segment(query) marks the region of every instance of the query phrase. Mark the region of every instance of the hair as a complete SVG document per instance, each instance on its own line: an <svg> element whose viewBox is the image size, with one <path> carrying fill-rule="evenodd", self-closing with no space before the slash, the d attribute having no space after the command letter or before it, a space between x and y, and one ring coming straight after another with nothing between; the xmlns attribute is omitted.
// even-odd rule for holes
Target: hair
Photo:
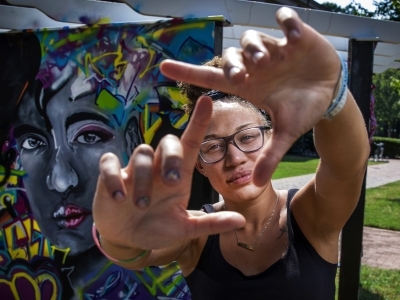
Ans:
<svg viewBox="0 0 400 300"><path fill-rule="evenodd" d="M4 34L0 35L0 107L1 114L0 125L0 167L3 167L4 175L0 183L0 187L6 185L11 174L12 165L15 161L17 154L15 150L12 146L5 146L6 142L9 141L12 124L14 118L21 98L21 94L33 79L40 65L40 46L39 41L33 33L29 32L22 32L13 34Z"/></svg>
<svg viewBox="0 0 400 300"><path fill-rule="evenodd" d="M191 115L199 97L203 95L207 95L211 96L213 102L236 103L255 112L259 116L261 117L263 121L265 126L272 128L272 124L269 117L264 110L262 110L246 100L236 95L230 94L220 93L217 91L212 91L208 89L200 87L183 82L178 82L177 85L180 89L183 96L187 99L187 103L183 107L183 108L187 114ZM222 68L222 60L220 56L216 56L208 61L207 61L201 65L205 66L209 66L218 68ZM219 94L216 100L211 95L211 94L215 93Z"/></svg>

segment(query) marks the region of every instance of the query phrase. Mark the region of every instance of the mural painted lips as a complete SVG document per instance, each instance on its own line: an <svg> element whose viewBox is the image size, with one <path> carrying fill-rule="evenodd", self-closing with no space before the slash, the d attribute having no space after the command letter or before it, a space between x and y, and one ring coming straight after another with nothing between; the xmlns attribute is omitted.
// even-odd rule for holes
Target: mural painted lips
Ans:
<svg viewBox="0 0 400 300"><path fill-rule="evenodd" d="M55 212L53 214L53 218L56 219L58 225L63 228L68 229L72 229L77 227L85 220L87 216L91 214L91 211L82 208L74 205L69 205L63 206L59 206Z"/></svg>

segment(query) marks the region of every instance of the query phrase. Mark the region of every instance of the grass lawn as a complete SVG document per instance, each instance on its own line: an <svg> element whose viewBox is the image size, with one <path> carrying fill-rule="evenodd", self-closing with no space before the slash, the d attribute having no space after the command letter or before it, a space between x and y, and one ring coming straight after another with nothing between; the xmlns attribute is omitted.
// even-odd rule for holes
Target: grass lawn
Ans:
<svg viewBox="0 0 400 300"><path fill-rule="evenodd" d="M278 179L283 178L303 175L308 174L315 173L319 160L318 158L307 157L287 155L282 159L273 175L272 179Z"/></svg>
<svg viewBox="0 0 400 300"><path fill-rule="evenodd" d="M364 224L368 226L400 231L400 182L396 182L375 188L367 189L366 194L365 220ZM363 265L361 268L360 289L360 300L396 300L400 299L400 270L388 270L371 267ZM273 175L273 179L277 179L314 173L317 167L319 160L316 158L293 156L285 156ZM379 164L380 162L369 161L369 165ZM339 276L337 276L336 281L337 289Z"/></svg>
<svg viewBox="0 0 400 300"><path fill-rule="evenodd" d="M360 293L359 300L396 300L400 299L400 270L387 270L365 266L361 266ZM339 274L336 277L336 288L338 291L338 284ZM337 291L336 293L336 300L337 298Z"/></svg>
<svg viewBox="0 0 400 300"><path fill-rule="evenodd" d="M273 175L272 179L278 179L283 178L303 175L315 173L319 160L318 158L300 156L286 155L279 164L276 170ZM369 161L369 165L379 164L383 162L377 162Z"/></svg>
<svg viewBox="0 0 400 300"><path fill-rule="evenodd" d="M394 230L400 231L400 182L394 182L377 188L367 189L366 194L366 201L364 221L364 225L372 227Z"/></svg>

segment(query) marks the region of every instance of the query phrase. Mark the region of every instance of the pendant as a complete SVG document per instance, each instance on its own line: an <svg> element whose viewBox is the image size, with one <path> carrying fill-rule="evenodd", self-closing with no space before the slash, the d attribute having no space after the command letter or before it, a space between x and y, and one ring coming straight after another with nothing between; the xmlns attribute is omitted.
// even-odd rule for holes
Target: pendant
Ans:
<svg viewBox="0 0 400 300"><path fill-rule="evenodd" d="M246 244L239 241L238 240L237 245L248 250L253 251L255 250L254 245L253 246L251 245Z"/></svg>

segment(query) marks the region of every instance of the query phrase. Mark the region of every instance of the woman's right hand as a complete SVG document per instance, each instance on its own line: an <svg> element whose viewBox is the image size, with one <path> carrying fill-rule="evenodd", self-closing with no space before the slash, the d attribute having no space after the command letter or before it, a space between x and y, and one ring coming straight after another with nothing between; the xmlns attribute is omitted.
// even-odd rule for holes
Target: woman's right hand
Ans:
<svg viewBox="0 0 400 300"><path fill-rule="evenodd" d="M191 119L181 139L171 135L165 136L160 142L155 151L148 145L142 144L135 149L126 168L121 168L118 158L113 154L109 153L104 155L100 161L100 174L93 204L93 216L97 229L101 236L101 242L123 251L129 249L145 250L167 248L202 236L229 231L243 226L245 221L242 215L232 212L226 212L196 216L190 215L186 209L189 201L194 166L198 156L199 147L203 140L211 116L212 104L210 97L202 97L198 102ZM125 257L116 257L121 259Z"/></svg>
<svg viewBox="0 0 400 300"><path fill-rule="evenodd" d="M332 101L339 81L341 66L340 58L332 44L323 36L302 21L295 11L286 7L278 9L276 16L278 23L285 34L284 38L279 39L261 32L252 30L247 31L241 36L241 48L227 48L222 55L222 69L204 66L199 66L171 60L165 60L160 64L160 69L163 74L171 79L185 82L212 90L217 90L242 97L268 113L273 125L273 131L259 155L252 174L253 183L258 186L263 186L270 180L274 171L283 157L296 140L320 122Z"/></svg>

